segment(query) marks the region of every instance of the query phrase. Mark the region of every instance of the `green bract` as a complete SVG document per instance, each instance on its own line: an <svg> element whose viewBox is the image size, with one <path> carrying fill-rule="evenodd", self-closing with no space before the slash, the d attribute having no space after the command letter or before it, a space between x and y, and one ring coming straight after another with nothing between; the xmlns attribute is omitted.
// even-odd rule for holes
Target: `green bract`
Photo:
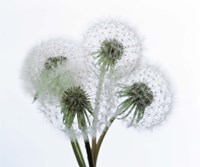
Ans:
<svg viewBox="0 0 200 167"><path fill-rule="evenodd" d="M101 45L100 49L98 53L98 56L96 56L100 59L98 61L101 66L106 66L107 70L110 67L115 65L117 61L118 60L122 57L123 53L123 45L121 43L114 39L109 39L111 40L105 40Z"/></svg>
<svg viewBox="0 0 200 167"><path fill-rule="evenodd" d="M145 108L151 104L153 100L153 94L151 90L146 84L139 82L137 83L132 84L134 85L128 86L123 88L123 90L119 91L119 97L123 97L127 98L119 105L119 111L122 113L128 111L126 115L122 118L126 117L133 112L134 113L133 116L132 121L136 120L137 123L142 119L145 111Z"/></svg>

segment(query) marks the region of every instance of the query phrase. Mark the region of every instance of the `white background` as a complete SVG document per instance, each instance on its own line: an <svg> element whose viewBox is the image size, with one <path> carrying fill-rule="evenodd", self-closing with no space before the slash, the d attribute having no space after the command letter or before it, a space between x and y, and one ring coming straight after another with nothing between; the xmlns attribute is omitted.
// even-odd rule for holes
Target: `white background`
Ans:
<svg viewBox="0 0 200 167"><path fill-rule="evenodd" d="M167 119L162 125L151 131L139 132L133 129L127 129L120 124L116 123L110 130L103 144L98 161L98 167L200 167L200 161L200 65L200 18L200 6L197 0L104 0L79 0L0 0L0 167L77 167L76 161L72 152L69 140L61 133L46 121L35 105L31 104L32 99L23 92L19 79L21 66L28 49L38 42L38 41L58 36L65 36L72 39L81 40L83 34L90 24L100 19L112 17L124 20L133 26L135 26L143 40L144 49L144 58L154 65L158 65L162 70L166 72L171 81L174 94L175 94L173 109Z"/></svg>

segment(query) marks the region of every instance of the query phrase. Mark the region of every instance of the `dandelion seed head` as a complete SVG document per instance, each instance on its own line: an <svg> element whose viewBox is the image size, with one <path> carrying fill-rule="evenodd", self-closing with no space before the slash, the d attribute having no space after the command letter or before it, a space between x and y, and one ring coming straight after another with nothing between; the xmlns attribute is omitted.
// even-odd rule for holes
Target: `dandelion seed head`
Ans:
<svg viewBox="0 0 200 167"><path fill-rule="evenodd" d="M85 49L86 49L88 53L87 60L95 63L97 70L99 65L103 65L100 63L104 62L104 64L111 65L109 64L115 65L115 71L119 76L120 77L127 73L127 72L130 73L135 69L138 64L141 57L142 47L139 39L135 31L133 30L129 27L117 21L112 20L110 21L106 21L100 22L96 24L90 28L85 36L83 43ZM101 56L102 51L106 52L105 56ZM104 59L107 54L108 58ZM112 54L108 53L112 51ZM107 49L102 49L102 48L106 48Z"/></svg>
<svg viewBox="0 0 200 167"><path fill-rule="evenodd" d="M81 86L77 87L73 86L64 91L61 99L55 98L55 99L51 101L45 102L38 101L39 106L40 105L39 109L44 113L46 117L54 126L62 131L68 136L70 140L78 139L80 137L84 137L85 140L87 140L87 136L92 132L91 124L93 120L93 116L92 112L93 112L90 101L90 97L86 90Z"/></svg>
<svg viewBox="0 0 200 167"><path fill-rule="evenodd" d="M172 95L170 91L168 83L162 73L152 67L147 67L145 68L139 69L134 73L133 78L129 78L126 83L127 87L126 91L121 91L122 95L121 93L120 103L123 103L130 95L134 95L134 99L135 98L141 97L141 103L139 103L133 108L132 109L133 112L128 115L125 119L126 122L127 120L128 126L133 126L139 128L150 128L161 123L165 118L170 111L171 109L172 99ZM139 121L135 121L134 118L134 114L137 110L141 108L137 108L138 105L144 107L145 107L144 112L141 117ZM133 93L131 90L132 87L138 86L138 82L143 87L143 91L142 91L138 89L139 91ZM129 103L126 103L122 108L126 107ZM129 102L131 102L131 98L130 97ZM124 113L125 116L128 113ZM129 108L127 110L131 108L129 106Z"/></svg>
<svg viewBox="0 0 200 167"><path fill-rule="evenodd" d="M42 100L50 98L53 96L60 96L65 89L74 85L85 84L84 82L87 82L87 67L83 68L84 61L83 56L84 52L82 51L82 47L66 39L57 38L46 41L42 42L30 50L25 60L24 65L22 69L22 78L24 86L27 92L32 96Z"/></svg>

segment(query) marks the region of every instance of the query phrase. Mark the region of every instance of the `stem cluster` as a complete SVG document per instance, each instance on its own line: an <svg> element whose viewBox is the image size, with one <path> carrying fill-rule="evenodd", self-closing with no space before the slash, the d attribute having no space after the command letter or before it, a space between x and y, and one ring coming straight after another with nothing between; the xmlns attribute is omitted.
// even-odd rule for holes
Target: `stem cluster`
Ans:
<svg viewBox="0 0 200 167"><path fill-rule="evenodd" d="M103 131L97 141L97 139L96 135L97 131L97 126L98 116L100 108L100 101L102 90L104 78L105 75L107 70L105 65L103 65L102 67L101 65L99 79L96 95L96 98L94 112L95 110L94 115L93 125L95 132L94 136L90 141L88 137L85 138L87 139L84 139L87 156L89 167L96 167L97 165L97 160L100 148L107 132L108 132L109 127L107 126L105 126ZM79 167L86 167L82 152L79 145L78 141L77 140L73 142L72 143L72 147L78 163L79 165ZM114 117L109 120L111 126L116 117ZM92 144L92 148L91 146Z"/></svg>

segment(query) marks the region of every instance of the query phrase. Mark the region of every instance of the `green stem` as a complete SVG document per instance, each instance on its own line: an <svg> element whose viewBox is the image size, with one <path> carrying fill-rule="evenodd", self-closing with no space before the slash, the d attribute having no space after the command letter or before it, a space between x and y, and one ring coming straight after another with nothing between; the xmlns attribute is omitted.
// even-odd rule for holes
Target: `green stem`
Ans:
<svg viewBox="0 0 200 167"><path fill-rule="evenodd" d="M95 113L93 123L95 124L93 124L95 127L95 134L96 132L96 125L98 120L98 116L100 108L100 101L103 84L104 78L106 72L106 68L105 66L101 66L100 68L100 72L98 84L96 95L95 101L95 105L94 109Z"/></svg>
<svg viewBox="0 0 200 167"><path fill-rule="evenodd" d="M79 165L79 167L86 167L82 153L78 142L77 140L72 141L71 139L71 144L76 158Z"/></svg>
<svg viewBox="0 0 200 167"><path fill-rule="evenodd" d="M90 145L89 140L86 140L84 141L87 154L89 166L92 167L93 167L93 162L92 153Z"/></svg>
<svg viewBox="0 0 200 167"><path fill-rule="evenodd" d="M95 136L92 140L92 151L93 161L94 167L96 167L96 138Z"/></svg>
<svg viewBox="0 0 200 167"><path fill-rule="evenodd" d="M99 152L101 146L106 134L107 134L107 133L109 129L109 127L107 126L106 126L103 131L100 137L99 138L99 139L96 145L95 158L96 156L95 161L94 167L95 166L96 167L96 164ZM114 118L111 118L109 122L110 122L110 126L111 126L111 125L114 121L116 117L112 117Z"/></svg>
<svg viewBox="0 0 200 167"><path fill-rule="evenodd" d="M99 138L98 142L96 142L96 138L95 137L94 144L94 151L93 149L94 153L93 152L94 160L94 167L96 167L97 160L99 151L104 138L109 128L108 126L106 126L103 131L100 137ZM109 71L109 75L111 76L109 76L111 80L110 81L110 86L112 86L108 88L109 93L112 89L113 89L113 83L114 83L112 75L114 75L114 67L111 67ZM111 125L117 116L115 116L109 120L110 124L110 125L111 127ZM112 96L110 92L109 95L110 93L110 96ZM109 102L109 99L108 100Z"/></svg>
<svg viewBox="0 0 200 167"><path fill-rule="evenodd" d="M93 123L94 129L95 127L95 132L94 136L96 136L96 129L98 118L98 116L100 108L100 101L102 89L104 78L106 71L106 66L101 66L100 68L100 72L98 84L96 95L95 105L94 109L95 113ZM92 142L92 154L94 167L96 167L96 137L93 137Z"/></svg>

